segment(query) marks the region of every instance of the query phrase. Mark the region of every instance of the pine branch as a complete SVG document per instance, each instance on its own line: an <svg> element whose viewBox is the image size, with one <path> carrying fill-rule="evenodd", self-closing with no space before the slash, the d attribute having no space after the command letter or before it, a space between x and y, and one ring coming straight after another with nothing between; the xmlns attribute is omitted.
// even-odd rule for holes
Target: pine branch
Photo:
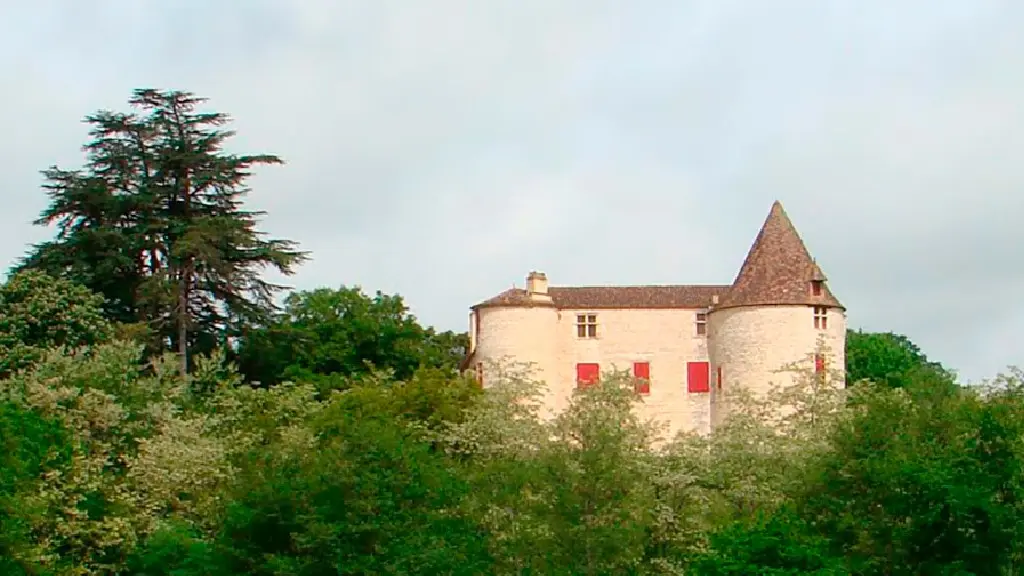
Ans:
<svg viewBox="0 0 1024 576"><path fill-rule="evenodd" d="M260 275L269 268L288 274L309 257L291 241L267 238L257 225L264 212L244 210L247 182L256 166L284 164L279 157L268 154L233 155L223 150L234 134L227 114L199 110L207 101L188 92L146 88L133 91L127 112L100 110L86 117L90 139L83 149L86 165L72 172L54 166L44 172L44 187L51 202L34 223L56 227L56 240L36 247L18 266L46 268L75 278L116 304L118 317L147 323L166 343L190 345L222 339L214 334L236 330L238 322L259 321L275 312L274 297L283 287L263 280Z"/></svg>

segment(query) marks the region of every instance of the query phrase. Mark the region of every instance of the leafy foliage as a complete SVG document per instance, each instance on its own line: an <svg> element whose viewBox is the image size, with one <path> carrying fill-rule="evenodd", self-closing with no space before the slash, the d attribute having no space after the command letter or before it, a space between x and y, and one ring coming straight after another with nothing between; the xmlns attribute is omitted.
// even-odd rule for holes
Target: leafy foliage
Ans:
<svg viewBox="0 0 1024 576"><path fill-rule="evenodd" d="M815 534L808 526L806 520L788 506L766 514L758 514L753 520L729 524L710 535L710 548L712 552L701 557L693 565L697 573L708 576L744 576L755 573L767 576L809 575L824 576L838 576L848 574L839 558L831 554L828 540Z"/></svg>
<svg viewBox="0 0 1024 576"><path fill-rule="evenodd" d="M847 552L854 573L933 574L998 574L1018 565L1020 545L1021 467L1024 398L1020 389L1006 390L983 400L975 391L912 384L897 392L866 393L858 400L859 408L837 429L832 448L812 485L822 491L807 498L808 514L815 514L832 543Z"/></svg>
<svg viewBox="0 0 1024 576"><path fill-rule="evenodd" d="M29 518L40 513L38 509L30 510L26 509L39 477L43 470L65 466L71 449L64 429L56 422L8 401L0 401L0 573L14 575L31 573L31 564L22 560L32 547Z"/></svg>
<svg viewBox="0 0 1024 576"><path fill-rule="evenodd" d="M376 414L351 413L342 401L327 407L314 424L309 446L270 446L271 450L251 455L240 491L229 507L215 542L230 574L320 573L413 574L478 573L486 556L471 521L455 511L467 488L443 459L432 453L428 444L416 440L416 429L398 424L383 411Z"/></svg>
<svg viewBox="0 0 1024 576"><path fill-rule="evenodd" d="M0 287L0 376L27 367L40 360L48 349L74 350L106 341L113 335L113 326L101 315L102 298L77 285L33 270L14 275Z"/></svg>
<svg viewBox="0 0 1024 576"><path fill-rule="evenodd" d="M211 492L231 470L224 456L232 446L244 445L245 434L231 435L216 430L217 420L183 411L188 395L182 384L167 376L168 363L155 367L153 375L144 375L136 345L105 345L90 356L51 354L34 369L0 382L0 401L59 424L69 440L68 457L59 464L40 470L38 487L23 498L19 510L35 512L18 518L36 538L33 544L24 546L18 560L60 573L112 570L119 566L127 553L167 515L179 516L200 524L209 510Z"/></svg>
<svg viewBox="0 0 1024 576"><path fill-rule="evenodd" d="M598 385L577 391L565 412L544 415L536 401L544 385L531 380L529 366L488 366L488 389L441 369L420 368L404 381L378 369L352 376L338 389L322 390L309 383L248 387L221 354L199 359L193 376L182 380L170 355L143 366L139 345L116 343L96 346L90 355L51 351L30 369L0 381L0 432L21 431L0 460L1 540L9 573L193 575L208 574L526 574L914 574L1013 573L1021 563L1024 380L1014 371L980 390L957 388L912 374L904 387L860 386L844 392L800 362L788 368L804 374L790 386L761 397L735 396L731 420L710 435L661 438L660 426L637 417L634 381L622 374L606 374Z"/></svg>
<svg viewBox="0 0 1024 576"><path fill-rule="evenodd" d="M869 332L848 330L846 338L846 367L848 384L853 384L865 380L892 387L903 387L916 378L929 378L946 381L952 383L955 379L953 374L936 362L929 361L920 348L904 335L887 332Z"/></svg>
<svg viewBox="0 0 1024 576"><path fill-rule="evenodd" d="M266 327L249 330L241 341L237 360L248 379L270 385L287 380L317 382L322 389L337 388L353 376L366 374L375 369L393 371L395 378L406 380L421 366L453 371L466 351L467 337L449 332L437 333L432 329L421 326L411 314L400 296L391 296L378 292L372 297L365 295L358 287L342 288L335 290L326 288L292 293L286 299L283 312Z"/></svg>
<svg viewBox="0 0 1024 576"><path fill-rule="evenodd" d="M260 271L268 266L288 275L305 257L290 241L265 239L256 227L260 213L242 209L241 202L248 190L245 184L255 166L282 163L273 155L234 155L223 150L233 132L223 128L231 119L225 114L197 110L206 101L187 92L138 89L129 100L132 112L99 111L86 118L93 140L86 145L86 165L78 171L53 167L44 172L50 203L36 224L57 226L57 238L37 246L23 261L21 269L38 269L66 277L103 295L110 318L123 324L142 323L154 332L150 344L157 351L169 343L184 363L189 346L210 351L246 322L259 321L274 307L272 298L281 288L261 278Z"/></svg>

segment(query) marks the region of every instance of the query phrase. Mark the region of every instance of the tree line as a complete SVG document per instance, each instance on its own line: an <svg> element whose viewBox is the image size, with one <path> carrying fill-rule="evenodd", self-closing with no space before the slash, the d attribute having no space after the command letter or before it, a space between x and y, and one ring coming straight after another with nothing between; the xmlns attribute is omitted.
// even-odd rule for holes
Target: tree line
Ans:
<svg viewBox="0 0 1024 576"><path fill-rule="evenodd" d="M845 390L822 386L811 365L794 364L798 384L765 397L737 396L737 416L710 435L665 437L662 428L636 418L634 384L628 374L606 373L599 385L576 392L567 411L552 420L538 419L539 384L524 365L494 366L487 390L457 372L468 336L423 326L398 294L366 293L357 285L289 292L262 277L267 268L291 275L309 256L293 241L270 238L258 228L261 214L244 208L248 177L256 166L283 163L273 154L237 155L226 151L232 133L228 115L203 111L206 101L184 91L135 90L126 112L100 111L85 118L91 128L83 168L44 171L49 204L36 223L55 227L54 239L31 247L0 288L0 574L45 575L610 574L780 575L785 574L1013 574L1022 567L1023 374L1012 369L984 386L967 387L902 334L849 331Z"/></svg>

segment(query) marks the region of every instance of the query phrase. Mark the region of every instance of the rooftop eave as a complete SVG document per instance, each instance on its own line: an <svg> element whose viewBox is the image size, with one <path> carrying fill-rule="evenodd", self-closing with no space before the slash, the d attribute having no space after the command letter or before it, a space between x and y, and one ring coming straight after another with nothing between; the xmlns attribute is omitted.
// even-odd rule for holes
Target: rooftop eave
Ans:
<svg viewBox="0 0 1024 576"><path fill-rule="evenodd" d="M796 306L805 307L823 307L841 310L845 312L847 308L839 302L817 302L801 301L781 302L775 301L771 302L763 301L753 301L751 302L727 303L721 303L712 307L709 311L713 312L727 309L742 308L771 307L792 307Z"/></svg>
<svg viewBox="0 0 1024 576"><path fill-rule="evenodd" d="M469 309L476 310L487 308L524 308L541 307L556 308L557 306L552 301L535 301L513 302L485 302L487 301L476 304Z"/></svg>

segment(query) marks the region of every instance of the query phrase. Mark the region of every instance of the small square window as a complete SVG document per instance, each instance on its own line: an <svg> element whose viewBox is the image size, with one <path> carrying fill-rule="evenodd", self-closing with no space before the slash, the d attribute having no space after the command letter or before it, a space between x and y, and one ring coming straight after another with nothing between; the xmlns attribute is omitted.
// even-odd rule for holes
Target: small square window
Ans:
<svg viewBox="0 0 1024 576"><path fill-rule="evenodd" d="M577 317L577 334L578 338L597 338L597 318L596 314L579 314Z"/></svg>
<svg viewBox="0 0 1024 576"><path fill-rule="evenodd" d="M818 280L811 281L811 290L813 296L821 296L823 291L822 281Z"/></svg>
<svg viewBox="0 0 1024 576"><path fill-rule="evenodd" d="M827 307L815 306L813 309L814 329L824 330L828 328L828 311Z"/></svg>
<svg viewBox="0 0 1024 576"><path fill-rule="evenodd" d="M696 319L695 323L696 329L696 334L700 336L705 336L707 333L707 312L697 312L696 315Z"/></svg>

